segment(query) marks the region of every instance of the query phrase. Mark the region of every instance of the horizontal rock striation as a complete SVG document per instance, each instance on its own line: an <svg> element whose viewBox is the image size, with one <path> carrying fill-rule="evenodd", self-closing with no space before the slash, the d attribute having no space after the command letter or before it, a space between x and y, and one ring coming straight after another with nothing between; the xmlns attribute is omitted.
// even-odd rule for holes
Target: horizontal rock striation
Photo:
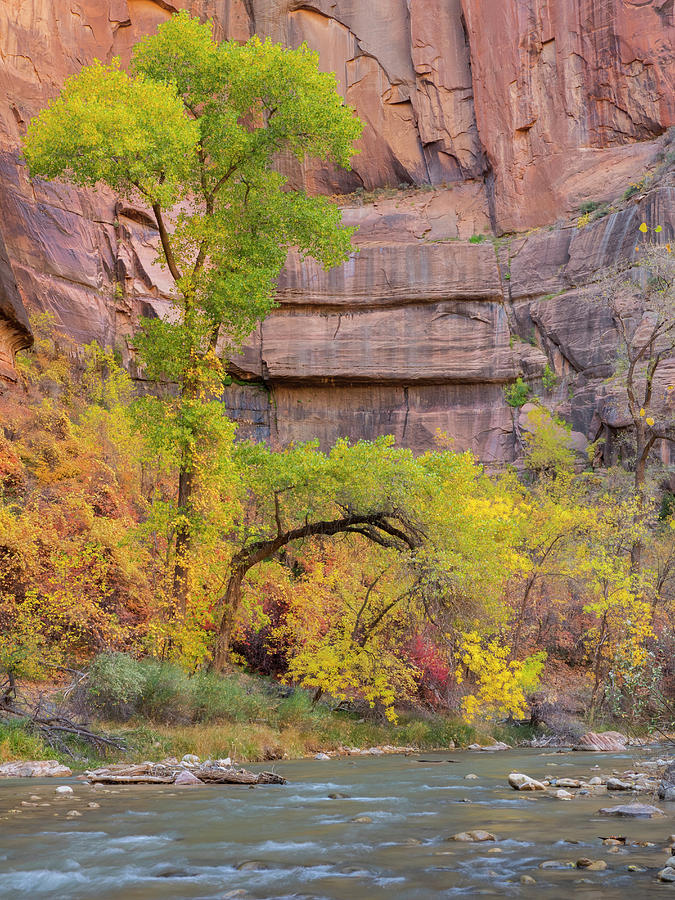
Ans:
<svg viewBox="0 0 675 900"><path fill-rule="evenodd" d="M517 416L504 400L503 386L522 374L538 390L547 363L560 379L550 398L584 440L626 425L625 412L605 384L618 341L614 324L588 282L595 269L632 253L639 221L660 225L673 238L673 188L667 178L651 188L642 175L668 152L666 131L674 122L673 5L659 0L561 0L553 5L531 0L160 0L8 0L0 6L0 224L7 254L0 251L0 375L13 376L13 354L30 340L22 299L33 309L48 310L75 340L115 344L133 370L130 338L140 315L164 315L170 303L170 281L156 263L156 234L146 211L105 191L87 191L29 180L18 149L27 122L57 94L65 78L93 59L128 58L134 42L181 7L214 20L217 36L243 40L255 32L297 47L303 40L319 51L321 67L336 73L340 91L365 122L364 134L351 172L279 160L291 183L316 191L357 194L344 198L344 220L358 227L358 251L342 268L328 272L291 256L279 283L279 305L232 367L238 381L228 391L228 407L244 435L279 443L317 437L326 445L342 434L356 439L390 432L403 444L423 451L444 431L459 449L471 448L492 466L514 461L521 449L514 427ZM562 225L584 200L615 200L634 182L638 185L625 207L580 229ZM546 229L479 242L486 233L494 236L544 225Z"/></svg>

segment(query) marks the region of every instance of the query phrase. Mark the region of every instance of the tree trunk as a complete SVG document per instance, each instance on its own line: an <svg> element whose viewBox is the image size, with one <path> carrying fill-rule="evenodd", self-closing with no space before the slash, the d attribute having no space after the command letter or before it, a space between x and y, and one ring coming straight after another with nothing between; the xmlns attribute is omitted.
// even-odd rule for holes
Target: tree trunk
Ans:
<svg viewBox="0 0 675 900"><path fill-rule="evenodd" d="M646 443L644 439L644 427L640 421L637 425L637 441L636 452L637 450L635 477L634 484L639 506L641 511L644 504L644 494L646 475L647 458L648 454L645 451ZM636 574L640 572L642 559L643 546L641 540L635 540L631 548L631 571Z"/></svg>
<svg viewBox="0 0 675 900"><path fill-rule="evenodd" d="M242 584L249 566L240 565L234 566L229 579L223 601L223 612L219 627L212 661L209 667L211 671L222 672L227 668L228 654L235 620L241 601Z"/></svg>
<svg viewBox="0 0 675 900"><path fill-rule="evenodd" d="M190 512L194 487L194 476L190 462L184 453L179 474L178 506L180 515L186 518L180 521L176 529L175 558L172 593L175 607L183 619L187 612L187 604L189 569L188 557L192 548L192 532L190 523L187 519Z"/></svg>

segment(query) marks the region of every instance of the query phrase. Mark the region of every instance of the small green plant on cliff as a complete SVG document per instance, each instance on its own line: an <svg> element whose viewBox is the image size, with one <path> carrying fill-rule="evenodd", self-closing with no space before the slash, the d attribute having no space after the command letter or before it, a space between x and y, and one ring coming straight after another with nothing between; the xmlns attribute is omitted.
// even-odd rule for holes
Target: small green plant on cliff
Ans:
<svg viewBox="0 0 675 900"><path fill-rule="evenodd" d="M514 408L521 408L527 401L531 390L529 386L520 375L516 380L513 384L509 385L504 388L504 396L508 405Z"/></svg>
<svg viewBox="0 0 675 900"><path fill-rule="evenodd" d="M551 393L558 382L558 377L547 362L542 375L542 380L544 388L547 393Z"/></svg>
<svg viewBox="0 0 675 900"><path fill-rule="evenodd" d="M482 234L474 234L469 238L469 242L473 244L477 244L482 243L487 240L486 235Z"/></svg>

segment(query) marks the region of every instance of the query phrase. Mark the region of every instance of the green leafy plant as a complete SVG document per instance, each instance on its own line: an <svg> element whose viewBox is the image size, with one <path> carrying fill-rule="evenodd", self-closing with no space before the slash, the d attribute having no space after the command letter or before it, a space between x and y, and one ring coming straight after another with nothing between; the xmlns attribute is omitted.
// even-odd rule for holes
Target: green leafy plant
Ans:
<svg viewBox="0 0 675 900"><path fill-rule="evenodd" d="M558 377L547 362L542 376L542 380L544 388L547 393L551 393L555 387L558 381Z"/></svg>
<svg viewBox="0 0 675 900"><path fill-rule="evenodd" d="M519 408L525 405L530 394L530 388L520 375L513 384L509 385L504 388L504 396L508 405L514 408Z"/></svg>

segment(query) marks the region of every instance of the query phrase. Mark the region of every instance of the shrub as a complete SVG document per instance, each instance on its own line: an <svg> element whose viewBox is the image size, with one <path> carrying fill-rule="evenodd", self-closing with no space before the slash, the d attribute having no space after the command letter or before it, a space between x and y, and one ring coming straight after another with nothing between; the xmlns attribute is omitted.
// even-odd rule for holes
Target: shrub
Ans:
<svg viewBox="0 0 675 900"><path fill-rule="evenodd" d="M581 214L588 214L593 212L599 208L603 205L601 201L589 200L581 204L580 209Z"/></svg>
<svg viewBox="0 0 675 900"><path fill-rule="evenodd" d="M125 720L134 713L144 688L145 674L143 665L127 654L116 652L100 654L94 661L89 672L88 697L93 706L106 717Z"/></svg>
<svg viewBox="0 0 675 900"><path fill-rule="evenodd" d="M238 678L221 676L211 673L200 673L192 678L192 706L195 719L202 722L212 722L223 718L233 722L249 722L259 720L264 717L267 703L266 698L251 685L247 688Z"/></svg>
<svg viewBox="0 0 675 900"><path fill-rule="evenodd" d="M557 383L558 379L548 363L547 362L542 376L543 386L547 393L551 393Z"/></svg>
<svg viewBox="0 0 675 900"><path fill-rule="evenodd" d="M526 403L530 392L530 388L520 375L513 384L509 385L504 388L504 396L507 404L514 408L520 408Z"/></svg>
<svg viewBox="0 0 675 900"><path fill-rule="evenodd" d="M483 234L473 234L469 239L469 243L476 244L484 242L486 240L486 236Z"/></svg>
<svg viewBox="0 0 675 900"><path fill-rule="evenodd" d="M190 679L186 672L176 665L170 663L155 661L148 661L143 664L145 677L138 707L140 713L155 721L169 723L186 723L192 721L192 693Z"/></svg>
<svg viewBox="0 0 675 900"><path fill-rule="evenodd" d="M314 724L321 721L329 714L325 706L318 704L313 704L310 694L301 690L295 690L280 702L277 710L280 727L291 726L298 726L308 723Z"/></svg>

